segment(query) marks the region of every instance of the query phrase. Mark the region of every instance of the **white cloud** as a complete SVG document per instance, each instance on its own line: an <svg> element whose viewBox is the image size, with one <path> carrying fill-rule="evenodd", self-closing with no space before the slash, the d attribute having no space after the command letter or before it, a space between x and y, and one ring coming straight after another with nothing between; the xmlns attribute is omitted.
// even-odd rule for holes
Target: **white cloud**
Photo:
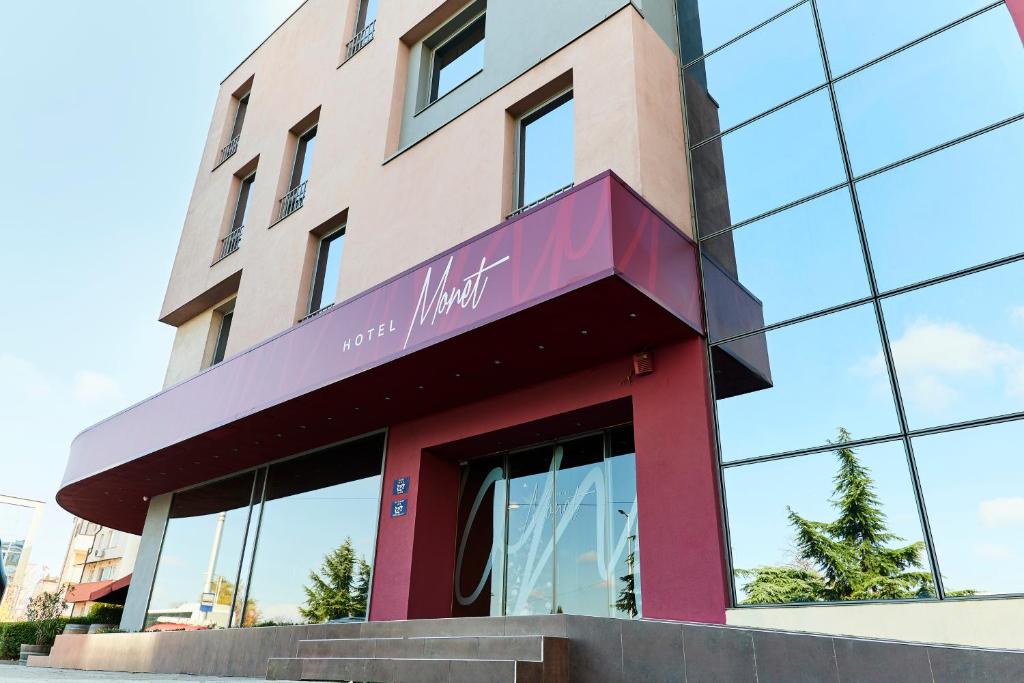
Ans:
<svg viewBox="0 0 1024 683"><path fill-rule="evenodd" d="M105 374L89 370L83 370L75 373L73 383L73 391L77 400L85 404L93 404L118 401L122 398L121 388L115 379Z"/></svg>
<svg viewBox="0 0 1024 683"><path fill-rule="evenodd" d="M990 527L1024 526L1024 497L1003 497L981 501L978 506L978 515L985 526Z"/></svg>
<svg viewBox="0 0 1024 683"><path fill-rule="evenodd" d="M48 397L52 390L52 385L42 373L29 361L9 354L0 354L0 386L9 397L36 399Z"/></svg>

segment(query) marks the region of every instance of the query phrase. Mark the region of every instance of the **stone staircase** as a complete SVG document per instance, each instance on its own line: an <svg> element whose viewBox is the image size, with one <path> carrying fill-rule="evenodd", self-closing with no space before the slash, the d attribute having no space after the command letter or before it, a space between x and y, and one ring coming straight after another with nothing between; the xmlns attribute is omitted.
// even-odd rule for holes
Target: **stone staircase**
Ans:
<svg viewBox="0 0 1024 683"><path fill-rule="evenodd" d="M491 635L487 636L423 636L328 638L299 641L295 658L270 658L267 673L267 680L351 681L366 683L568 683L568 638L539 635Z"/></svg>

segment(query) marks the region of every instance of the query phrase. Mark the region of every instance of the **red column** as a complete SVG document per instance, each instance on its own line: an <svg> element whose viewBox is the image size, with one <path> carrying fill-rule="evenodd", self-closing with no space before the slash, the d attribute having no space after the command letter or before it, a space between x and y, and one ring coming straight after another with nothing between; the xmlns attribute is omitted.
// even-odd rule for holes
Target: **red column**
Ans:
<svg viewBox="0 0 1024 683"><path fill-rule="evenodd" d="M1024 0L1006 0L1006 5L1017 28L1023 43L1024 41Z"/></svg>
<svg viewBox="0 0 1024 683"><path fill-rule="evenodd" d="M728 602L728 579L725 568L717 465L715 461L708 401L705 349L701 338L696 338L655 351L655 373L633 380L634 431L636 455L642 610L644 618L669 619L723 623Z"/></svg>
<svg viewBox="0 0 1024 683"><path fill-rule="evenodd" d="M401 425L390 429L385 469L384 494L381 507L369 620L394 620L451 616L459 474L457 464L422 450L423 436L417 428ZM392 495L392 481L405 477L410 479L409 492L404 495ZM405 516L392 517L392 504L404 498L408 502Z"/></svg>

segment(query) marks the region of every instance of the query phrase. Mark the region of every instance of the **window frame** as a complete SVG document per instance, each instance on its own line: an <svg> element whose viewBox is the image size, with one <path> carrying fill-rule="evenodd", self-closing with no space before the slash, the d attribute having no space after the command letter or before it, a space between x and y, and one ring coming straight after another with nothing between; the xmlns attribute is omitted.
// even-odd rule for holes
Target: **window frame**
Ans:
<svg viewBox="0 0 1024 683"><path fill-rule="evenodd" d="M305 165L300 163L305 157L305 153L309 140L317 138L319 121L317 121L296 136L297 140L291 168L287 192L291 192L301 184L300 180Z"/></svg>
<svg viewBox="0 0 1024 683"><path fill-rule="evenodd" d="M346 236L347 223L343 223L319 237L317 246L309 288L309 292L306 309L306 316L310 316L331 306L334 302L319 307L314 310L313 305L315 300L322 297L324 283L321 275L327 271L322 266L323 246Z"/></svg>
<svg viewBox="0 0 1024 683"><path fill-rule="evenodd" d="M210 352L210 359L207 367L212 367L223 361L226 357L226 347L230 334L235 306L235 300L234 299L218 309L219 318L217 321L217 332L213 341L213 346Z"/></svg>
<svg viewBox="0 0 1024 683"><path fill-rule="evenodd" d="M513 174L513 211L518 211L529 205L524 202L525 182L525 159L526 155L524 130L527 126L539 120L567 102L574 101L574 87L570 85L549 97L517 117L515 123L515 137L514 141L515 155ZM532 201L541 201L543 197ZM573 162L575 163L575 147ZM558 189L552 191L558 192Z"/></svg>
<svg viewBox="0 0 1024 683"><path fill-rule="evenodd" d="M228 140L230 142L240 137L244 123L251 94L251 89L241 95L235 98L236 102L235 111L233 118Z"/></svg>
<svg viewBox="0 0 1024 683"><path fill-rule="evenodd" d="M427 107L453 91L482 71L484 66L468 76L443 94L438 94L439 80L440 71L437 66L436 59L438 52L466 33L477 21L482 21L484 30L481 42L486 40L486 20L487 8L485 6L477 12L471 15L456 28L450 31L449 35L434 45L428 46L429 54L429 65L426 74L426 96L423 108ZM449 28L458 18L454 18L448 23L441 27L437 32L447 32Z"/></svg>
<svg viewBox="0 0 1024 683"><path fill-rule="evenodd" d="M244 227L244 220L239 224L239 218L244 219L254 184L256 175L255 170L240 179L240 185L236 196L236 200L228 233L234 232L234 231ZM242 203L243 194L245 197L245 204ZM238 210L241 206L241 212Z"/></svg>

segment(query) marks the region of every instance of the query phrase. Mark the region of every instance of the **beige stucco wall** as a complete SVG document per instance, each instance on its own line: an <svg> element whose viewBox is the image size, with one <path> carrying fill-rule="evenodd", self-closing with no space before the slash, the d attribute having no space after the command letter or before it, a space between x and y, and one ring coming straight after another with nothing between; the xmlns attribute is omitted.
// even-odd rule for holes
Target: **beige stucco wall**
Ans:
<svg viewBox="0 0 1024 683"><path fill-rule="evenodd" d="M727 609L726 622L731 625L898 640L998 648L1024 649L1024 599L977 600L912 602L778 607Z"/></svg>
<svg viewBox="0 0 1024 683"><path fill-rule="evenodd" d="M636 10L628 5L408 149L397 149L409 48L399 38L443 3L437 0L381 4L374 41L338 68L342 49L351 31L353 0L307 3L222 84L162 311L162 318L198 299L233 272L243 270L227 352L233 354L293 325L302 314L308 291L311 231L347 208L349 217L338 298L346 299L500 222L510 209L512 173L509 108L566 72L572 72L575 120L575 179L579 182L608 169L614 170L680 227L689 232L690 217L676 55ZM288 130L318 107L322 108L305 207L271 227L282 179L290 167ZM213 321L211 301L211 307L179 326L166 376L168 386L199 371ZM259 157L244 239L238 251L211 267L237 192L235 172ZM252 95L236 155L214 168L233 110L231 95L252 77Z"/></svg>

